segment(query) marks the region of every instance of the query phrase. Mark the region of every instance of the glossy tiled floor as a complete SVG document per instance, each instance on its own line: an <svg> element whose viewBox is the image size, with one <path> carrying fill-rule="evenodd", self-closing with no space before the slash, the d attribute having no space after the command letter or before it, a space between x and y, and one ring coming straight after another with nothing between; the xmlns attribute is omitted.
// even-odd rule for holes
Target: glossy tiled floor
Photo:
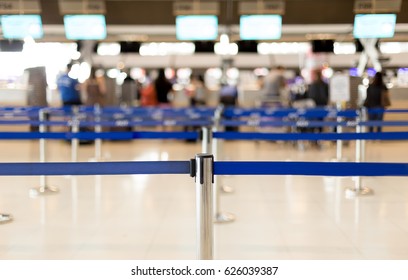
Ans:
<svg viewBox="0 0 408 280"><path fill-rule="evenodd" d="M195 192L193 179L185 175L161 175L153 176L137 175L132 176L117 176L49 177L49 183L60 188L60 194L45 197L29 198L29 188L39 185L39 177L0 177L0 212L14 215L14 222L0 225L0 259L196 259ZM354 185L352 178L284 176L231 176L221 178L227 184L236 188L234 193L221 195L221 209L236 214L238 220L229 224L215 224L215 257L219 259L408 259L408 179L399 177L376 177L364 178L363 183L375 190L375 195L351 200L344 197L344 189ZM310 147L300 150L288 144L265 142L229 142L224 143L223 159L234 160L282 160L327 161L335 156L335 146L326 142L321 150ZM200 152L200 144L185 143L180 141L143 140L131 142L108 142L103 145L104 154L111 160L187 160ZM402 142L368 142L367 147L367 161L392 162L408 162L407 144ZM34 141L1 141L0 162L38 161L38 144ZM70 147L67 143L56 141L49 143L49 161L70 161ZM93 156L93 146L80 146L79 161L86 161ZM344 149L344 156L354 160L354 144Z"/></svg>

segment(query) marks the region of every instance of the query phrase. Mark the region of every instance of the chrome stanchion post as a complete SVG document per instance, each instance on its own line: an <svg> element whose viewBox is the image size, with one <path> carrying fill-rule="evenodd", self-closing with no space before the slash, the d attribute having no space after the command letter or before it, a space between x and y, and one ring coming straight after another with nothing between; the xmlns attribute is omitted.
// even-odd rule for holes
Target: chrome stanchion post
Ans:
<svg viewBox="0 0 408 280"><path fill-rule="evenodd" d="M211 153L212 147L212 139L213 141L212 134L212 130L208 127L203 126L202 129L202 152L205 153Z"/></svg>
<svg viewBox="0 0 408 280"><path fill-rule="evenodd" d="M220 122L222 114L224 107L222 106L220 106L216 109L215 114L214 121L216 129L216 131L219 131L220 129ZM224 193L233 193L234 191L233 187L225 185L222 182L221 178L220 176L219 182L220 190ZM219 151L223 150L223 146L224 142L223 140L218 140L217 143L216 147L218 155L218 159L221 159Z"/></svg>
<svg viewBox="0 0 408 280"><path fill-rule="evenodd" d="M362 184L362 177L357 175L354 179L355 183L354 188L350 188L346 189L346 197L349 198L354 198L358 196L371 195L373 194L373 190L367 187L363 187ZM356 151L355 162L364 162L365 158L365 140L361 139L357 139L359 140L356 140ZM361 133L365 132L365 127L360 124L361 120L365 120L366 116L365 111L361 111L361 115L357 118L356 133Z"/></svg>
<svg viewBox="0 0 408 280"><path fill-rule="evenodd" d="M218 223L222 223L231 222L235 220L235 215L230 213L225 212L221 212L220 207L220 190L222 189L220 186L220 176L215 176L214 181L213 202L214 212L215 218L214 216L214 221ZM220 140L216 138L214 138L212 142L212 150L214 157L215 160L218 160L219 154L219 146ZM219 118L216 117L215 120L214 128L214 132L218 131L219 125Z"/></svg>
<svg viewBox="0 0 408 280"><path fill-rule="evenodd" d="M339 162L346 161L345 157L344 159L343 156L343 141L341 140L337 140L336 143L336 158L333 160ZM337 133L341 133L343 132L343 128L341 125L337 125L336 127ZM341 111L342 107L340 102L337 102L336 106L337 112ZM336 119L338 123L342 122L343 118L338 116L337 117Z"/></svg>
<svg viewBox="0 0 408 280"><path fill-rule="evenodd" d="M78 133L79 131L79 124L78 113L79 109L77 106L73 106L72 109L71 129L71 132L74 133ZM77 162L78 156L78 150L79 140L75 135L71 140L71 162Z"/></svg>
<svg viewBox="0 0 408 280"><path fill-rule="evenodd" d="M52 194L59 192L58 188L52 186L48 186L47 182L47 178L45 175L41 175L40 178L40 185L39 187L30 189L30 195L33 196ZM40 138L39 141L39 151L40 163L45 163L46 161L46 141L44 138ZM41 109L40 111L39 109L39 122L40 120L39 131L40 133L44 133L47 131L47 127L44 123L46 120L46 113L45 109Z"/></svg>
<svg viewBox="0 0 408 280"><path fill-rule="evenodd" d="M101 108L99 104L95 104L94 109L94 116L95 116L94 120L96 124L94 129L95 133L101 133L102 131L102 126L100 125L101 119ZM95 147L95 161L99 161L103 160L102 157L102 139L98 138L96 138L94 143Z"/></svg>
<svg viewBox="0 0 408 280"><path fill-rule="evenodd" d="M212 198L214 174L213 172L214 158L211 154L204 153L202 154L197 154L195 158L195 178L196 192L197 226L197 240L198 244L197 253L197 258L200 260L212 260L213 258L214 235L213 216L213 207Z"/></svg>

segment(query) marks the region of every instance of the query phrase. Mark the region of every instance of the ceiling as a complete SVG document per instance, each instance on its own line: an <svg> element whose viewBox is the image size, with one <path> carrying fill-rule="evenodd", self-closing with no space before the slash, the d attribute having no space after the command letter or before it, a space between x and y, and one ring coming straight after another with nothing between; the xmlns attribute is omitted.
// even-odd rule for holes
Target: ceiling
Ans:
<svg viewBox="0 0 408 280"><path fill-rule="evenodd" d="M281 41L305 41L315 38L332 38L342 41L352 40L352 28L354 17L354 0L286 0L285 11L283 18L283 29ZM108 27L108 36L107 41L126 40L149 41L175 41L175 17L173 13L173 0L106 0L106 19ZM45 32L45 40L65 40L63 25L63 18L60 14L57 0L40 0L42 9L42 16ZM239 15L238 10L239 0L219 0L220 6L219 22L221 31L226 26L231 26L232 40L238 40L238 31ZM408 41L408 0L402 0L401 12L397 16L397 29L394 41Z"/></svg>

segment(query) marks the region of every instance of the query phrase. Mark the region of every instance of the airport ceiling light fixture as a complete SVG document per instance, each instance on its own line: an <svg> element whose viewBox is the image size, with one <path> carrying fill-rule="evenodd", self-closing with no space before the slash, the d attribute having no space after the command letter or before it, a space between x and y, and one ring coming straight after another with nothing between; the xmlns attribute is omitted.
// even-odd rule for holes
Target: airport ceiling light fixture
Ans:
<svg viewBox="0 0 408 280"><path fill-rule="evenodd" d="M17 0L7 1L1 0L0 3L0 14L40 14L41 12L41 7L39 1L40 0Z"/></svg>
<svg viewBox="0 0 408 280"><path fill-rule="evenodd" d="M354 13L358 14L371 13L396 13L400 12L401 8L402 0L355 0L354 5Z"/></svg>
<svg viewBox="0 0 408 280"><path fill-rule="evenodd" d="M105 1L103 0L58 0L60 14L62 15L73 14L106 14L106 8Z"/></svg>
<svg viewBox="0 0 408 280"><path fill-rule="evenodd" d="M235 43L230 43L229 38L227 34L222 34L220 37L220 42L216 43L214 46L214 50L215 54L220 55L226 56L237 55L238 53L238 45Z"/></svg>
<svg viewBox="0 0 408 280"><path fill-rule="evenodd" d="M141 56L156 56L177 55L190 55L194 53L195 48L193 43L186 42L178 43L167 43L161 42L163 43L143 43L140 48L139 52Z"/></svg>
<svg viewBox="0 0 408 280"><path fill-rule="evenodd" d="M310 50L311 46L310 43L300 42L277 42L269 43L263 42L258 44L257 49L259 54L265 55L276 54L299 54L306 53Z"/></svg>

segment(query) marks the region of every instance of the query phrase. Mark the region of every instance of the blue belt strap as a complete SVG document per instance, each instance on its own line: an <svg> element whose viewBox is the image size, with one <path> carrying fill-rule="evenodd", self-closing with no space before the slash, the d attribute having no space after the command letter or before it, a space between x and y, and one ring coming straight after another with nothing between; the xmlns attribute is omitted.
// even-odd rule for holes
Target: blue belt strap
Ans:
<svg viewBox="0 0 408 280"><path fill-rule="evenodd" d="M220 161L214 163L214 174L217 175L295 175L318 176L408 176L408 164L404 163L352 163L322 162L226 162Z"/></svg>
<svg viewBox="0 0 408 280"><path fill-rule="evenodd" d="M0 163L0 176L14 176L57 175L118 175L141 174L190 174L190 162L186 161L152 161L150 162L105 162L63 163L59 162L51 163Z"/></svg>

